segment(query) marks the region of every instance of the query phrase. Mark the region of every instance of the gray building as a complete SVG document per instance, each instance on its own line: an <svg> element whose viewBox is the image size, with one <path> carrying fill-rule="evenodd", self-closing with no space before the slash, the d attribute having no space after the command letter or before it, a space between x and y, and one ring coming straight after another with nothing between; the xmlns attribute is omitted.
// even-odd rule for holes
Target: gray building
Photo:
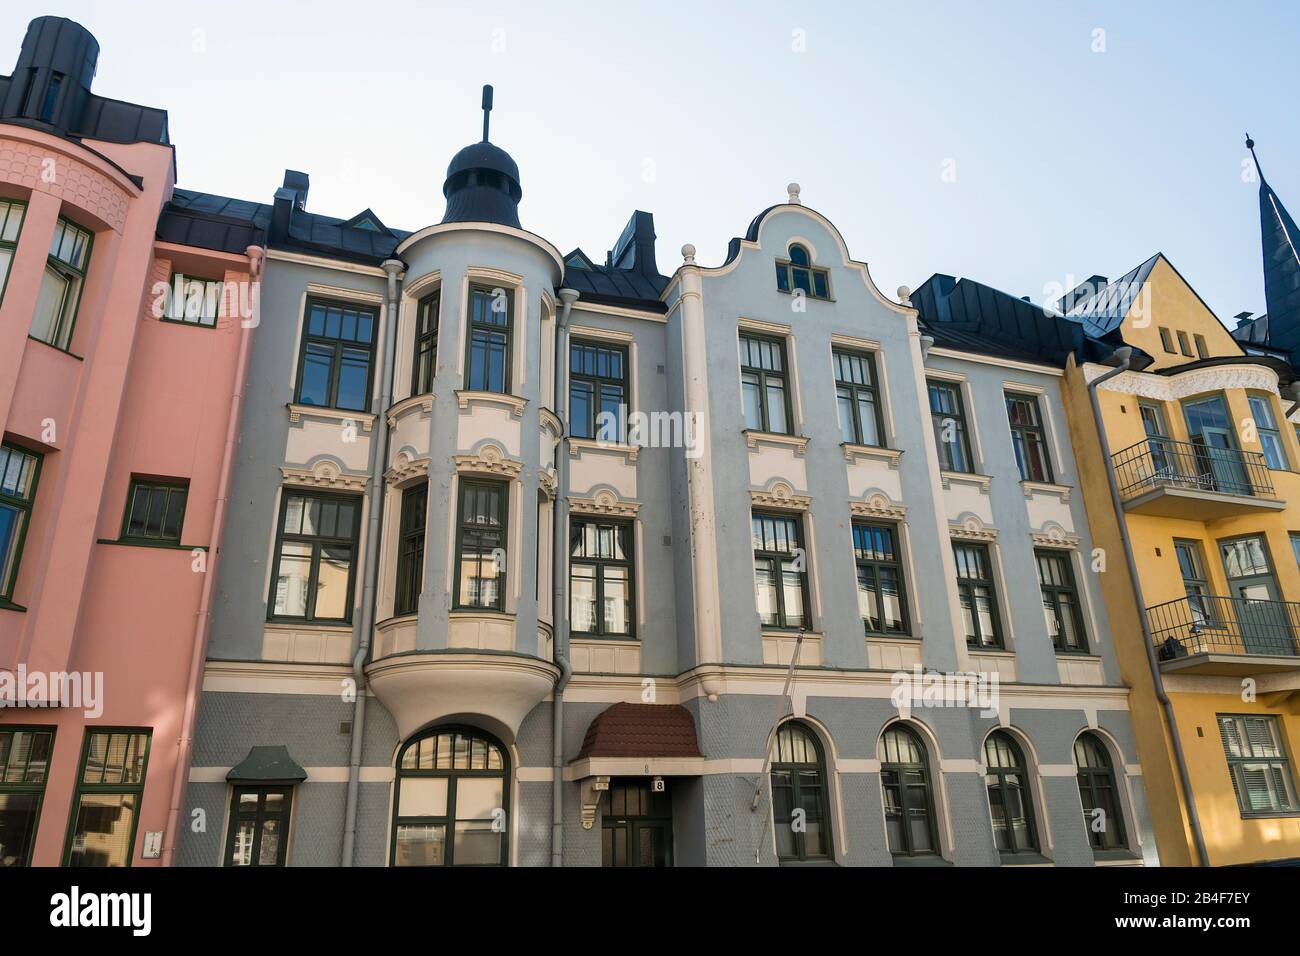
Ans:
<svg viewBox="0 0 1300 956"><path fill-rule="evenodd" d="M389 228L367 209L346 222L307 212L307 176L289 172L270 206L179 192L171 215L262 237L269 250L186 806L192 824L180 848L186 865L773 865L778 863L1019 865L1156 862L1131 726L1099 583L1106 556L1093 553L1059 388L1070 334L1040 311L1028 331L997 319L1020 300L936 275L912 299L884 297L828 219L801 203L798 188L757 216L718 268L698 265L690 245L670 277L657 269L652 217L637 211L603 262L557 248L519 225L520 175L513 159L488 141L486 136L451 160L444 220L410 234Z"/></svg>

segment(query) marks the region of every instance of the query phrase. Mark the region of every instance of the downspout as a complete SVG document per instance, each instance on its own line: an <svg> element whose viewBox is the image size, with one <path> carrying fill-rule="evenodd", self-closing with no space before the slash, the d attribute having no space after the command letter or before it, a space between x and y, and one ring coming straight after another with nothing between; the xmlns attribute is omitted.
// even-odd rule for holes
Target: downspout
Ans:
<svg viewBox="0 0 1300 956"><path fill-rule="evenodd" d="M265 251L262 246L250 245L245 250L249 263L250 299L251 315L246 319L240 318L241 338L232 390L216 500L208 540L208 558L192 642L192 654L169 810L165 826L161 866L174 866L181 812L191 760L203 669L210 632L212 595L215 587L231 479L239 440L243 399L251 353L251 343L260 318L260 280Z"/></svg>
<svg viewBox="0 0 1300 956"><path fill-rule="evenodd" d="M556 483L552 527L553 550L552 583L553 660L561 671L553 692L552 718L552 816L551 865L559 868L563 862L563 693L572 673L568 655L568 608L566 602L568 525L567 468L569 435L567 397L567 324L573 304L579 297L577 290L562 288L557 292L563 304L556 322L554 373L555 391L554 410L560 422L560 433L555 456Z"/></svg>
<svg viewBox="0 0 1300 956"><path fill-rule="evenodd" d="M381 376L379 430L371 450L370 473L367 492L370 503L366 540L365 571L357 647L352 664L352 677L355 696L350 738L350 752L341 861L342 867L351 867L354 862L360 774L366 710L366 699L364 666L369 655L377 604L378 557L385 501L384 474L387 466L390 436L387 409L392 403L400 288L405 266L400 260L389 259L381 263L387 278L385 346Z"/></svg>
<svg viewBox="0 0 1300 956"><path fill-rule="evenodd" d="M1206 867L1210 865L1198 812L1185 757L1174 716L1172 704L1165 688L1145 610L1146 606L1127 523L1112 462L1109 442L1103 419L1097 392L1100 385L1131 368L1132 348L1122 347L1113 353L1120 363L1088 384L1089 396L1103 457L1103 463L1125 555L1128 573L1133 587L1138 616L1157 699L1161 704L1171 739L1181 785L1184 793L1197 854L1201 866Z"/></svg>

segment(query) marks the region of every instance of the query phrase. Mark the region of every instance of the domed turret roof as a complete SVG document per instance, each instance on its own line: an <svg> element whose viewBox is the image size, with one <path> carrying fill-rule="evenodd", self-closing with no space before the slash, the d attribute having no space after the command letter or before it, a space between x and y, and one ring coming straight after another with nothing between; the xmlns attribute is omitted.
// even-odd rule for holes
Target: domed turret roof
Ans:
<svg viewBox="0 0 1300 956"><path fill-rule="evenodd" d="M492 86L485 86L483 91L484 133L483 140L465 147L455 154L448 167L443 192L448 204L442 222L490 222L519 228L518 204L522 196L518 166L506 151L488 141L489 116L492 105Z"/></svg>

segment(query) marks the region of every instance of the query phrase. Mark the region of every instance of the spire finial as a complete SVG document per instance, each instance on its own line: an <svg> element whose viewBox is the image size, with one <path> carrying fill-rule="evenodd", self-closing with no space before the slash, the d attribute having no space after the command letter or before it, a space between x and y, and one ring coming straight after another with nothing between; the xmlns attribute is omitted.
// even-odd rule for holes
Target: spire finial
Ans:
<svg viewBox="0 0 1300 956"><path fill-rule="evenodd" d="M1255 142L1247 131L1246 138L1246 145L1250 153L1255 165L1257 174L1261 182L1264 182L1263 172L1257 156L1255 152Z"/></svg>
<svg viewBox="0 0 1300 956"><path fill-rule="evenodd" d="M490 85L484 85L482 95L482 108L484 113L483 124L483 142L489 142L489 129L490 113L493 107L493 87Z"/></svg>

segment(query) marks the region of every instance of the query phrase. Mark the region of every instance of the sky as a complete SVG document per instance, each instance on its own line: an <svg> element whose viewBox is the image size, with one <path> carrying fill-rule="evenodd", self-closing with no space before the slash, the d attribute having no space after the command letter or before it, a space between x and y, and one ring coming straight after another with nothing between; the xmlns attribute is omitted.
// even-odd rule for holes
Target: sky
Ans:
<svg viewBox="0 0 1300 956"><path fill-rule="evenodd" d="M1251 132L1268 182L1300 214L1300 128L1296 118L1300 5L1290 2L928 2L540 2L358 2L54 0L10 0L0 8L0 72L11 71L28 20L46 14L71 17L95 33L101 48L95 93L168 110L180 186L268 203L288 167L310 174L309 211L347 218L369 206L388 225L412 231L442 219L445 166L457 149L481 138L480 87L495 85L492 140L512 154L522 170L521 223L566 252L578 246L601 261L635 208L655 214L659 270L671 274L689 241L702 265L721 264L728 241L798 181L804 202L832 220L886 295L938 272L970 277L1039 303L1095 273L1116 278L1160 250L1230 328L1236 312L1264 312L1257 192L1243 138Z"/></svg>

